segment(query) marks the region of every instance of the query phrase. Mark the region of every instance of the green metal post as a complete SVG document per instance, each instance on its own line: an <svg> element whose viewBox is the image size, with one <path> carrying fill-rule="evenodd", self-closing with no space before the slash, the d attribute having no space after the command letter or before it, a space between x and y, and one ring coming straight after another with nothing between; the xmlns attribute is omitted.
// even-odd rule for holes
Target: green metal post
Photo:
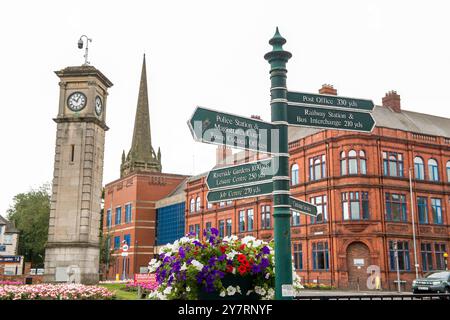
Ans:
<svg viewBox="0 0 450 320"><path fill-rule="evenodd" d="M271 117L272 123L276 126L279 131L278 140L278 154L276 154L274 159L276 164L278 164L278 170L273 179L273 208L275 256L275 299L280 300L288 300L292 297L282 297L282 285L292 285L292 264L290 230L290 216L291 218L289 199L290 190L289 167L287 110L287 92L286 81L287 75L286 63L292 56L290 52L284 51L282 47L287 41L280 35L277 27L275 34L269 42L273 47L272 51L268 52L264 57L270 64L271 68L270 72L271 86Z"/></svg>

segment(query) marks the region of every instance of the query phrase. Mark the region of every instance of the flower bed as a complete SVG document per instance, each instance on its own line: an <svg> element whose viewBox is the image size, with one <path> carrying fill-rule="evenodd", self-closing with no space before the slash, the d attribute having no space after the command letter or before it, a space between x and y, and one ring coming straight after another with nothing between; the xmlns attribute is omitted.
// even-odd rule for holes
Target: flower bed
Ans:
<svg viewBox="0 0 450 320"><path fill-rule="evenodd" d="M18 281L0 281L0 285L22 285L23 283L24 282Z"/></svg>
<svg viewBox="0 0 450 320"><path fill-rule="evenodd" d="M137 291L139 286L145 291L152 291L158 288L158 284L152 283L137 283L133 281L127 283L126 286L125 290L130 291Z"/></svg>
<svg viewBox="0 0 450 320"><path fill-rule="evenodd" d="M114 299L114 294L105 288L94 286L89 286L78 284L60 284L56 285L52 284L40 284L36 285L4 285L0 286L0 300L109 300Z"/></svg>
<svg viewBox="0 0 450 320"><path fill-rule="evenodd" d="M206 294L223 298L231 297L242 299L257 295L260 299L274 299L274 254L273 243L268 243L250 236L239 239L235 236L220 238L217 229L212 228L209 232L203 232L207 241L201 242L191 234L161 248L158 259L152 259L149 264L149 272L156 272L156 278L159 285L157 289L152 291L148 297L155 299L194 299L204 298ZM238 283L243 279L250 284L250 288L244 291ZM223 279L236 278L234 286ZM293 278L297 281L297 277L294 273Z"/></svg>

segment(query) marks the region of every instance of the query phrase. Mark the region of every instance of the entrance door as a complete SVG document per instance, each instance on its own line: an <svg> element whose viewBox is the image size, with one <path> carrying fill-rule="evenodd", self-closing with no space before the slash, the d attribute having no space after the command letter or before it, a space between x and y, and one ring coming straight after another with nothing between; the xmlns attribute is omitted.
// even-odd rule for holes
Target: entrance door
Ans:
<svg viewBox="0 0 450 320"><path fill-rule="evenodd" d="M347 247L347 267L348 273L349 289L356 290L364 290L368 290L367 285L367 279L369 275L367 272L367 268L369 265L369 251L368 247L364 244L360 242L354 242Z"/></svg>

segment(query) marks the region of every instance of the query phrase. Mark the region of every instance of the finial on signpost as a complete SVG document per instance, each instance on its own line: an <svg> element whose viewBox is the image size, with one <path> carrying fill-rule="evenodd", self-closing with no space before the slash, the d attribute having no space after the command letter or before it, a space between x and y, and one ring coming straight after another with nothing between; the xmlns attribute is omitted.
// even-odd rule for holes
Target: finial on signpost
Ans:
<svg viewBox="0 0 450 320"><path fill-rule="evenodd" d="M273 46L272 51L268 52L264 57L270 63L272 59L281 59L286 62L293 56L290 52L283 50L283 46L286 42L286 39L282 37L279 31L278 27L276 27L276 30L274 36L269 40L269 44Z"/></svg>
<svg viewBox="0 0 450 320"><path fill-rule="evenodd" d="M86 39L86 45L84 57L85 59L85 64L84 62L83 66L89 65L91 63L88 60L88 43L93 41L92 40L92 39L87 37L86 35L82 35L78 41L78 48L81 49L83 48L83 42L82 38L85 37Z"/></svg>

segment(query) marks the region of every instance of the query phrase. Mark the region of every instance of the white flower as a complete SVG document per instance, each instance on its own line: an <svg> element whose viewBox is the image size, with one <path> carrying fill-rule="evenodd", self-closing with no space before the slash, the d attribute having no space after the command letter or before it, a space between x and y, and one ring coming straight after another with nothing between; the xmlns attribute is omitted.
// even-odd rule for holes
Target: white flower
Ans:
<svg viewBox="0 0 450 320"><path fill-rule="evenodd" d="M222 290L219 295L221 296L219 297L225 297L226 295L226 291L224 290Z"/></svg>
<svg viewBox="0 0 450 320"><path fill-rule="evenodd" d="M247 236L245 237L240 241L244 244L246 244L251 241L255 241L256 239L255 237L251 236Z"/></svg>
<svg viewBox="0 0 450 320"><path fill-rule="evenodd" d="M191 289L188 285L188 287L186 287L186 291L189 292L191 291Z"/></svg>
<svg viewBox="0 0 450 320"><path fill-rule="evenodd" d="M179 239L179 242L182 244L191 242L191 239L188 237L183 237Z"/></svg>
<svg viewBox="0 0 450 320"><path fill-rule="evenodd" d="M242 294L241 290L239 286L238 287L237 285L236 290L239 294Z"/></svg>
<svg viewBox="0 0 450 320"><path fill-rule="evenodd" d="M187 269L187 266L185 262L184 262L180 269L180 271L183 271Z"/></svg>
<svg viewBox="0 0 450 320"><path fill-rule="evenodd" d="M255 240L254 242L253 240L252 247L258 247L262 245L263 241L261 240Z"/></svg>
<svg viewBox="0 0 450 320"><path fill-rule="evenodd" d="M172 287L166 287L163 292L165 295L169 295L171 293L172 289Z"/></svg>
<svg viewBox="0 0 450 320"><path fill-rule="evenodd" d="M230 236L229 237L227 236L222 239L226 242L230 242L238 240L238 237L235 235L232 235Z"/></svg>
<svg viewBox="0 0 450 320"><path fill-rule="evenodd" d="M237 254L239 253L234 250L233 249L230 253L226 254L227 258L227 259L232 260L236 254Z"/></svg>
<svg viewBox="0 0 450 320"><path fill-rule="evenodd" d="M227 290L227 294L230 296L234 295L236 292L236 288L232 287L233 286L229 286L225 289Z"/></svg>
<svg viewBox="0 0 450 320"><path fill-rule="evenodd" d="M247 296L251 294L253 291L254 290L248 290L246 294Z"/></svg>
<svg viewBox="0 0 450 320"><path fill-rule="evenodd" d="M270 274L268 272L265 276L265 279L269 279L270 278Z"/></svg>
<svg viewBox="0 0 450 320"><path fill-rule="evenodd" d="M201 271L203 269L204 265L198 261L194 259L194 261L193 259L191 263L197 270Z"/></svg>

